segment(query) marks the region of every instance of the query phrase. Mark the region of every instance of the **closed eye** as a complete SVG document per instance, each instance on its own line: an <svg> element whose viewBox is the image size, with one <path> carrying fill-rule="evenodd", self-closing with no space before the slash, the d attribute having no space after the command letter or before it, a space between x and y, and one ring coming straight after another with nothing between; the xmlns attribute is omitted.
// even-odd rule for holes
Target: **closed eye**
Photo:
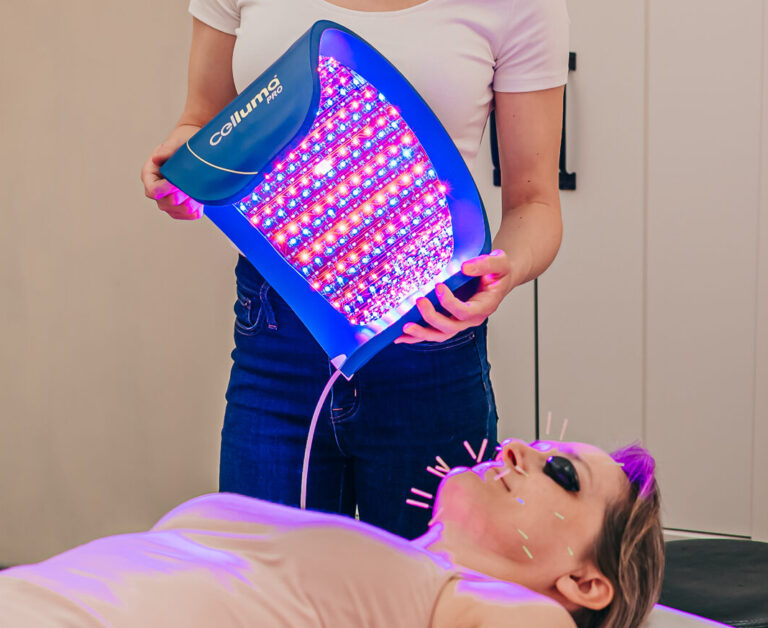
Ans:
<svg viewBox="0 0 768 628"><path fill-rule="evenodd" d="M552 455L548 458L544 467L544 473L550 477L563 488L567 491L572 492L578 492L580 488L579 478L575 468L571 461L561 456Z"/></svg>

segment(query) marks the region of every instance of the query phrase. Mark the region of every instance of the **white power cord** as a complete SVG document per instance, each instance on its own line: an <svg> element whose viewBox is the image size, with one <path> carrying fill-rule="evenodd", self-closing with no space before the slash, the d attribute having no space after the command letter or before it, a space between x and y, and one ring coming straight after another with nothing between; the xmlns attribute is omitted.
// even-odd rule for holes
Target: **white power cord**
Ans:
<svg viewBox="0 0 768 628"><path fill-rule="evenodd" d="M317 404L312 418L306 443L302 471L301 483L300 506L301 509L306 509L308 471L311 449L317 422L324 403L333 385L341 374L341 370L336 370L327 383Z"/></svg>

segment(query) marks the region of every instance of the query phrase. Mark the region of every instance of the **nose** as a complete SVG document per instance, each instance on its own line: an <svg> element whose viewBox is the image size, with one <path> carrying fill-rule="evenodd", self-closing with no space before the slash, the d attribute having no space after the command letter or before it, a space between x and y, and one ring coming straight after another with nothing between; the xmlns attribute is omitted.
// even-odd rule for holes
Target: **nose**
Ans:
<svg viewBox="0 0 768 628"><path fill-rule="evenodd" d="M520 439L506 439L501 444L501 449L497 459L502 460L506 465L526 472L531 468L537 464L542 456L546 457L544 453L532 447Z"/></svg>

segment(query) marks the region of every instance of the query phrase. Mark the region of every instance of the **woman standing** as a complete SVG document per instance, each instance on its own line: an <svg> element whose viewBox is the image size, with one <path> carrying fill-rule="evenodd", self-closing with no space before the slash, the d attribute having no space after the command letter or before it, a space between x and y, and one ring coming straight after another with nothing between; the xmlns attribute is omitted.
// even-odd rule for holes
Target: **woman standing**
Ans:
<svg viewBox="0 0 768 628"><path fill-rule="evenodd" d="M425 323L404 325L403 334L362 368L350 381L336 381L318 426L312 452L308 492L310 509L359 515L362 520L411 539L424 531L429 514L403 505L413 485L432 491L439 480L424 470L439 455L451 465L467 462L465 439L477 449L486 438L490 455L496 442L496 412L486 351L486 319L513 288L540 275L554 259L562 238L557 169L562 113L562 86L567 78L568 18L564 0L191 0L190 11L194 18L187 101L178 125L147 161L141 173L147 195L174 219L194 219L202 216L202 208L159 176L159 166L317 20L330 19L353 30L384 54L416 88L443 123L471 170L491 108L496 110L502 172L503 215L492 253L464 263L463 273L481 278L477 294L463 302L442 285L436 291L446 314L438 313L426 298L417 303ZM235 345L222 438L219 489L291 505L298 504L304 444L313 407L333 369L324 353L291 310L243 256L237 262Z"/></svg>

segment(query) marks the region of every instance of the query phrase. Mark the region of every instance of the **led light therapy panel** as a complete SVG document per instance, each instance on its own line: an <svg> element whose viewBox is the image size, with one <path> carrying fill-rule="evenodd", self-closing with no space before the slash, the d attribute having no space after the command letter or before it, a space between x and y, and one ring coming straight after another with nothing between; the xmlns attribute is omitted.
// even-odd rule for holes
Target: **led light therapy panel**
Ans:
<svg viewBox="0 0 768 628"><path fill-rule="evenodd" d="M424 295L437 305L434 286L441 281L454 291L471 280L460 272L462 262L490 250L490 232L480 196L459 152L432 111L402 75L381 54L349 30L332 22L318 22L161 168L163 176L205 206L205 212L289 304L346 378L399 335L405 322L421 320L415 301Z"/></svg>

